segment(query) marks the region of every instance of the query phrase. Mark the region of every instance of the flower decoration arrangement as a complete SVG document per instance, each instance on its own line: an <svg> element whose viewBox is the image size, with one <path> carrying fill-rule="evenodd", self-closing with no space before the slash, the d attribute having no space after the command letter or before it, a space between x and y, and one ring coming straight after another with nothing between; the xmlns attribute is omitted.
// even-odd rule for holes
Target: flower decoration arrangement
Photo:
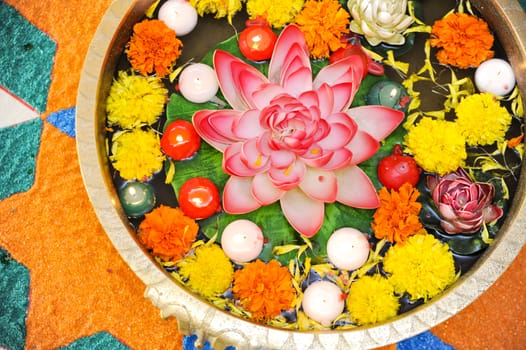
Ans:
<svg viewBox="0 0 526 350"><path fill-rule="evenodd" d="M466 1L451 5L451 11L428 23L414 13L419 2L387 0L351 0L344 4L335 0L238 0L158 0L135 27L123 54L123 69L117 71L106 101L108 155L117 187L126 186L127 199L145 200L138 184L151 183L155 191L176 192L170 205L161 201L127 213L140 242L177 281L218 307L240 317L287 329L346 329L380 323L430 300L451 286L496 238L514 192L523 155L522 100L514 81L505 81L505 95L475 79L478 68L491 69L493 55L498 55L490 29ZM191 6L197 14L233 22L234 16L245 16L250 34L239 32L217 44L198 63L180 62L181 53L188 45L169 24L155 17L166 4ZM407 35L415 35L424 42L424 60L414 68L398 56L397 46L407 55ZM428 111L422 90L442 101L441 109ZM196 69L185 76L185 69Z"/></svg>

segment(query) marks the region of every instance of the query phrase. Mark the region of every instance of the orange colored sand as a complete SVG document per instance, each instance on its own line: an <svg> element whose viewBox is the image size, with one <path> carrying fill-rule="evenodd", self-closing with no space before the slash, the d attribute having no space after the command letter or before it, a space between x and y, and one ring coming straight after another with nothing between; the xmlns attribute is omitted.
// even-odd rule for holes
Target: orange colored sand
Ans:
<svg viewBox="0 0 526 350"><path fill-rule="evenodd" d="M92 38L103 15L111 2L110 0L97 0L96 3L77 0L69 0L65 1L57 0L42 1L22 0L3 0L15 8L34 25L47 34L58 44L52 72L52 80L48 96L47 113L54 112L74 106L83 62Z"/></svg>
<svg viewBox="0 0 526 350"><path fill-rule="evenodd" d="M107 331L134 349L181 349L181 336L178 332L175 319L164 320L159 316L159 312L143 295L145 288L141 282L122 260L98 223L83 187L76 157L75 141L45 122L42 142L38 159L35 186L26 193L15 195L0 202L0 245L7 249L16 259L29 268L31 280L30 304L27 319L26 349L54 349L68 344L83 336L88 336L100 331Z"/></svg>
<svg viewBox="0 0 526 350"><path fill-rule="evenodd" d="M99 224L90 204L81 179L74 140L45 122L38 158L35 183L28 192L15 195L0 202L0 244L30 270L31 283L30 304L27 319L26 349L53 349L100 331L107 331L133 349L181 349L182 336L177 330L176 319L162 320L158 311L143 295L145 287L119 256ZM77 0L61 1L36 1L15 0L7 2L19 10L22 15L58 43L53 70L46 114L75 106L76 94L84 57L95 30L110 1L106 0L97 1L96 5Z"/></svg>
<svg viewBox="0 0 526 350"><path fill-rule="evenodd" d="M76 153L74 140L45 122L38 159L35 184L28 192L14 195L0 202L0 244L30 270L31 278L30 304L27 319L27 332L26 349L53 349L100 331L107 331L133 349L181 349L181 337L174 319L162 320L157 309L143 297L145 287L122 260L98 223L82 184ZM480 298L453 318L432 329L441 339L459 349L525 349L526 339L526 279L526 248L519 256L504 275ZM78 0L61 1L3 0L20 10L18 11L58 43L47 108L43 116L75 105L76 92L84 57L99 20L111 1L101 0L94 3ZM395 344L381 349L395 350Z"/></svg>
<svg viewBox="0 0 526 350"><path fill-rule="evenodd" d="M453 346L458 350L470 350L474 349L481 350L517 350L526 349L526 247L523 247L520 253L502 276L479 298L455 316L432 329L433 333Z"/></svg>

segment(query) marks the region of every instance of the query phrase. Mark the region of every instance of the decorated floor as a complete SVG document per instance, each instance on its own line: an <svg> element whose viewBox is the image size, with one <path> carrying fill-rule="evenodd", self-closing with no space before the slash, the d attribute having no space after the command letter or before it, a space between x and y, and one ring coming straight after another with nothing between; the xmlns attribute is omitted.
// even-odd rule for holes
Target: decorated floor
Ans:
<svg viewBox="0 0 526 350"><path fill-rule="evenodd" d="M84 57L96 27L111 1L100 0L93 4L78 0L60 1L0 0L0 157L0 301L0 349L194 349L195 337L179 334L176 319L163 320L154 306L143 295L145 287L124 262L106 236L91 207L81 179L75 145L75 100ZM478 299L461 312L447 321L420 335L386 347L390 349L526 349L526 249L524 248L502 277Z"/></svg>

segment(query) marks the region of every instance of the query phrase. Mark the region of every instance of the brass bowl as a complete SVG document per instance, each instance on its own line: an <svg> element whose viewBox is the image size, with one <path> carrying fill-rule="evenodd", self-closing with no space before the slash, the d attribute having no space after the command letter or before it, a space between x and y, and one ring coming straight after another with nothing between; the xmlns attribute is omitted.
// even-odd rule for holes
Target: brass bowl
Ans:
<svg viewBox="0 0 526 350"><path fill-rule="evenodd" d="M339 349L350 348L373 348L397 342L420 333L439 324L455 314L479 297L505 270L516 256L526 241L525 166L524 162L514 200L497 238L473 267L452 286L429 302L382 324L343 331L319 331L305 332L284 330L254 323L234 316L213 306L177 283L140 245L122 209L111 177L106 150L104 102L113 78L117 62L130 35L133 24L140 20L153 0L116 0L110 7L100 23L86 57L81 77L77 99L76 139L81 171L87 191L97 215L108 236L129 266L146 285L145 295L160 309L162 317L176 316L182 334L198 334L202 342L207 339L216 350L233 344L238 349L265 348L303 349L312 348ZM471 2L494 30L515 72L521 93L526 97L526 14L516 0L472 0ZM201 32L205 35L215 35L215 28L209 27Z"/></svg>

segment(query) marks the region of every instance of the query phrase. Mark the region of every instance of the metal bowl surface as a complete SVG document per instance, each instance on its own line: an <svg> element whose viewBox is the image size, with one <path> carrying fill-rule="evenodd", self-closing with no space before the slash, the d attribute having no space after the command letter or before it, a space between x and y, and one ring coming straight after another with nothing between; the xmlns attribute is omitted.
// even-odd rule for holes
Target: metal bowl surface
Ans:
<svg viewBox="0 0 526 350"><path fill-rule="evenodd" d="M117 63L129 38L133 24L139 20L154 0L115 0L103 17L87 54L81 76L77 99L76 134L77 148L82 176L89 196L99 220L113 244L130 267L146 285L145 295L159 308L162 317L176 316L182 334L198 334L201 341L209 340L214 348L220 349L233 344L239 349L324 349L373 348L401 341L437 325L457 313L481 295L504 272L526 242L526 208L525 204L526 186L524 163L514 200L497 238L475 265L444 293L427 303L382 324L343 331L321 331L311 332L289 331L253 323L234 316L213 306L175 282L152 258L139 244L121 207L111 176L106 153L104 102L113 78ZM471 0L472 4L495 31L496 35L513 67L522 96L526 96L526 14L516 0ZM201 28L192 40L201 45L201 50L210 50L203 43L213 41L216 35L220 37L232 28L217 29L210 23L199 24ZM432 1L422 1L424 6L434 6Z"/></svg>

